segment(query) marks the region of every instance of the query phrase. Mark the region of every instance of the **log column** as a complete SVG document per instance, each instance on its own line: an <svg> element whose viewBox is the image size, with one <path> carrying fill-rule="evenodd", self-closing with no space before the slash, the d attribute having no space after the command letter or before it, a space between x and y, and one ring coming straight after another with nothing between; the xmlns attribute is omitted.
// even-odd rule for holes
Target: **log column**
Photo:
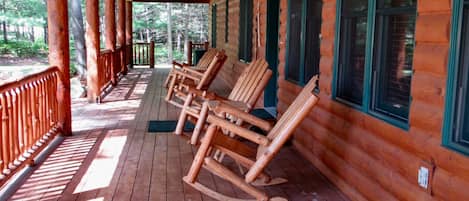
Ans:
<svg viewBox="0 0 469 201"><path fill-rule="evenodd" d="M99 0L86 0L86 17L87 21L86 40L87 62L87 71L88 69L87 83L88 87L87 92L88 101L91 103L100 101L100 93L99 80L98 59L100 47L99 18Z"/></svg>
<svg viewBox="0 0 469 201"><path fill-rule="evenodd" d="M116 30L115 9L116 11L115 4L115 0L105 0L105 41L106 49L111 50L111 51L113 55L111 58L111 62L112 66L111 71L112 76L111 81L112 85L116 86L117 82L117 72L115 72L115 61L114 56L116 48Z"/></svg>
<svg viewBox="0 0 469 201"><path fill-rule="evenodd" d="M65 136L69 136L72 134L71 119L71 108L70 85L70 65L69 40L68 17L68 9L67 0L52 0L47 2L48 17L49 47L49 59L50 65L59 67L60 73L60 80L58 83L57 96L59 107L58 113L59 117L59 125L61 130L61 134Z"/></svg>
<svg viewBox="0 0 469 201"><path fill-rule="evenodd" d="M118 0L118 13L117 34L117 42L121 48L121 56L120 54L121 60L121 70L124 75L127 74L126 57L126 35L125 37L126 31L126 1L124 0Z"/></svg>
<svg viewBox="0 0 469 201"><path fill-rule="evenodd" d="M125 8L126 14L126 18L125 16L126 21L125 26L126 26L125 31L125 37L127 48L128 46L127 53L127 61L128 67L133 67L133 42L132 33L133 29L132 24L133 16L132 11L133 13L132 5L132 1L126 1L126 10Z"/></svg>

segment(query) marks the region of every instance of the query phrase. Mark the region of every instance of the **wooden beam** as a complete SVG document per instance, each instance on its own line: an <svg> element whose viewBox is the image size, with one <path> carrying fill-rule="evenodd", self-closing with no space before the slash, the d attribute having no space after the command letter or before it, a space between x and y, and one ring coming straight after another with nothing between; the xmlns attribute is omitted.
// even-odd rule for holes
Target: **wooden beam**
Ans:
<svg viewBox="0 0 469 201"><path fill-rule="evenodd" d="M115 51L116 47L116 30L115 9L115 0L105 0L105 39L106 49L113 51Z"/></svg>
<svg viewBox="0 0 469 201"><path fill-rule="evenodd" d="M126 47L127 45L126 52L126 65L127 63L126 69L127 71L128 66L132 67L133 59L133 42L132 33L133 29L132 24L133 16L132 1L126 1L126 6L125 13L126 11L125 20L125 33Z"/></svg>
<svg viewBox="0 0 469 201"><path fill-rule="evenodd" d="M87 0L86 5L86 11L87 27L86 34L87 68L88 72L87 77L87 83L88 87L87 92L88 101L91 103L99 101L100 91L99 80L98 59L100 48L99 22L99 0Z"/></svg>
<svg viewBox="0 0 469 201"><path fill-rule="evenodd" d="M116 69L114 65L115 65L115 61L114 56L116 48L116 21L115 16L116 12L115 0L105 0L105 41L106 49L111 51L113 55L112 57L111 55L111 82L113 86L117 85L117 72L115 72Z"/></svg>
<svg viewBox="0 0 469 201"><path fill-rule="evenodd" d="M60 72L60 80L58 83L58 102L59 108L58 112L59 118L59 124L62 135L69 136L72 134L71 119L71 108L70 85L70 64L69 39L68 16L68 9L67 0L56 0L52 1L47 1L48 18L49 54L49 59L50 65L58 67Z"/></svg>
<svg viewBox="0 0 469 201"><path fill-rule="evenodd" d="M126 39L125 35L126 31L126 24L125 26L126 20L125 22L126 16L126 5L125 0L117 0L118 2L118 9L117 14L118 18L117 27L117 43L121 48L122 49L120 57L121 57L121 66L120 66L122 74L126 75L127 73L126 62Z"/></svg>

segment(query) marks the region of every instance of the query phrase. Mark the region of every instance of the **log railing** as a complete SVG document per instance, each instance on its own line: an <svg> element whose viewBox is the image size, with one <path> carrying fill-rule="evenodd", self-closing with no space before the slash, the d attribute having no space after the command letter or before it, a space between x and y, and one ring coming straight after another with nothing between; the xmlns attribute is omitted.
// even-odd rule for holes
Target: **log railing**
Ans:
<svg viewBox="0 0 469 201"><path fill-rule="evenodd" d="M153 68L155 63L154 52L155 45L153 41L149 42L151 43L134 43L133 46L133 60L132 64L135 65L150 65L151 68Z"/></svg>
<svg viewBox="0 0 469 201"><path fill-rule="evenodd" d="M193 61L193 50L200 49L204 50L208 50L209 46L209 44L208 42L200 43L194 43L191 41L189 41L188 44L187 60L188 64L192 66L193 64L192 59Z"/></svg>
<svg viewBox="0 0 469 201"><path fill-rule="evenodd" d="M99 82L98 80L100 92L99 94L100 96L103 90L108 87L108 85L115 81L114 74L113 58L114 56L113 52L110 50L102 50L99 55L98 60L98 68Z"/></svg>
<svg viewBox="0 0 469 201"><path fill-rule="evenodd" d="M114 51L108 50L101 50L98 59L98 78L99 90L97 93L97 102L100 103L102 98L102 96L106 89L109 85L113 85L113 86L117 85L118 80L119 76L123 74L125 70L124 48L120 47L116 47L118 48Z"/></svg>
<svg viewBox="0 0 469 201"><path fill-rule="evenodd" d="M59 81L59 71L57 67L52 67L44 71L25 77L19 80L7 83L0 86L0 129L1 133L0 140L0 187L12 176L28 164L34 164L34 159L37 155L55 136L59 132L58 113L57 85Z"/></svg>

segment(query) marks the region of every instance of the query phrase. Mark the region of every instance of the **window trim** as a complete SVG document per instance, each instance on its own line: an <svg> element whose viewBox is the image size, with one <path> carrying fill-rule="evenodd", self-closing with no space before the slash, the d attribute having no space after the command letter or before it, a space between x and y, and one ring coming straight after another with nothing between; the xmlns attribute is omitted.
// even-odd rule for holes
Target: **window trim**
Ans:
<svg viewBox="0 0 469 201"><path fill-rule="evenodd" d="M289 26L291 18L290 16L291 10L291 0L288 0L287 18L286 37L286 41L285 62L284 79L302 87L306 85L308 80L305 80L305 71L304 64L305 66L306 36L307 6L307 2L311 0L302 0L301 16L300 45L300 60L299 67L300 65L299 74L299 80L297 81L289 78L287 75L289 68L289 59L288 54L289 56L290 42L290 30ZM320 68L319 70L319 75L320 73Z"/></svg>
<svg viewBox="0 0 469 201"><path fill-rule="evenodd" d="M446 85L447 93L445 99L445 107L443 127L442 145L447 148L458 152L465 155L469 156L469 147L466 147L452 140L454 133L453 134L454 119L455 115L454 112L456 108L457 80L458 82L457 76L459 68L461 55L461 47L463 14L464 4L464 0L453 0L453 7L451 32L448 67L448 72Z"/></svg>
<svg viewBox="0 0 469 201"><path fill-rule="evenodd" d="M409 119L406 121L402 121L397 118L380 113L372 109L373 93L372 86L373 88L373 63L375 55L374 48L376 40L376 16L378 9L376 0L368 0L366 42L363 85L363 96L361 105L356 104L338 97L338 92L337 88L339 84L338 76L339 72L339 60L341 39L340 39L342 16L342 5L344 0L338 0L336 7L336 26L334 44L335 44L334 51L333 67L332 90L332 99L345 105L356 109L375 118L379 119L406 131L408 131L410 127L409 123ZM412 102L412 94L410 92L409 101ZM415 8L416 11L415 16L419 12Z"/></svg>

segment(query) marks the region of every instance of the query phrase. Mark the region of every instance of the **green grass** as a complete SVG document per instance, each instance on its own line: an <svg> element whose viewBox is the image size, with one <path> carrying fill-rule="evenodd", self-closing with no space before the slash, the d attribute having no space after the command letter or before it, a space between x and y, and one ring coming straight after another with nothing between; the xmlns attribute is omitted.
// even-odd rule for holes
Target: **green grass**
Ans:
<svg viewBox="0 0 469 201"><path fill-rule="evenodd" d="M47 56L48 50L48 48L46 44L42 41L38 41L34 42L26 41L20 40L22 41L9 41L8 43L4 43L2 40L0 43L0 54L3 55L11 55L15 57L23 58L39 56Z"/></svg>

